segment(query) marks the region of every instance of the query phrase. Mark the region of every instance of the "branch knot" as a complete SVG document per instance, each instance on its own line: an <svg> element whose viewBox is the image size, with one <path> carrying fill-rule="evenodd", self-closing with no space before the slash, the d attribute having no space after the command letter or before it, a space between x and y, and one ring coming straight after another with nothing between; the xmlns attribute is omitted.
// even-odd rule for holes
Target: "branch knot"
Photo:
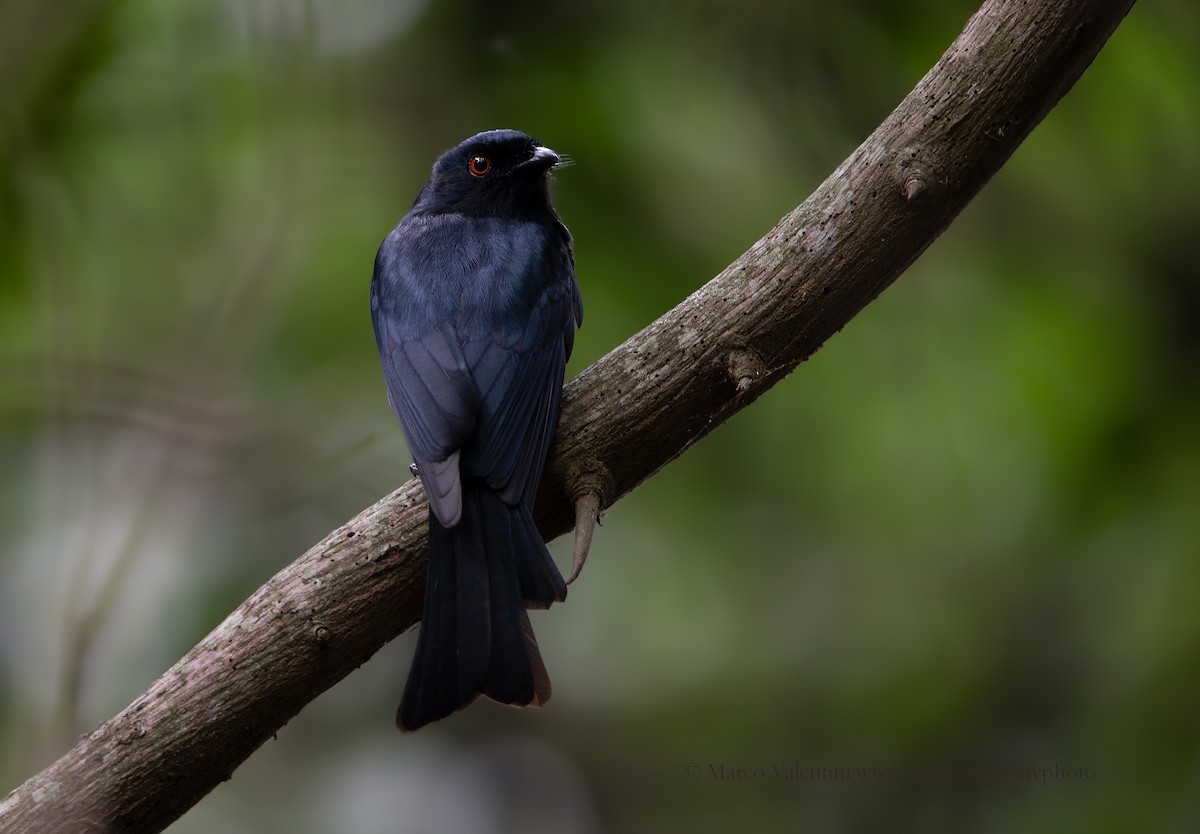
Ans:
<svg viewBox="0 0 1200 834"><path fill-rule="evenodd" d="M728 353L725 358L725 369L728 376L735 386L739 396L747 392L765 376L766 368L759 354L752 350L744 348L736 348Z"/></svg>

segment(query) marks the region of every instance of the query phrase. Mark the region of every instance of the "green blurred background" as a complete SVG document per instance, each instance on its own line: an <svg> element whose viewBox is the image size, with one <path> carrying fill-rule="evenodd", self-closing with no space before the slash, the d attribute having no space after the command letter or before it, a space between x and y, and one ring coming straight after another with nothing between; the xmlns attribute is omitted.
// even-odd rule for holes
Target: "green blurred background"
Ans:
<svg viewBox="0 0 1200 834"><path fill-rule="evenodd" d="M1200 10L1193 0L1158 0L1138 5L1082 80L948 232L904 276L799 371L608 512L588 566L566 604L533 616L557 693L546 710L519 712L485 704L412 737L391 726L414 640L407 634L310 706L174 827L171 832L812 831L1194 831L1200 817L1200 281L1194 259L1200 220ZM259 585L332 528L407 478L404 442L385 401L368 315L367 290L375 247L410 204L437 153L481 128L520 127L578 162L556 178L556 203L574 233L587 314L569 374L585 367L721 269L808 194L886 115L962 29L975 0L523 4L312 0L225 2L10 0L0 13L0 791L14 787L132 699ZM743 778L717 779L721 767L750 769ZM774 765L834 771L777 775ZM1060 767L1049 780L1020 771Z"/></svg>

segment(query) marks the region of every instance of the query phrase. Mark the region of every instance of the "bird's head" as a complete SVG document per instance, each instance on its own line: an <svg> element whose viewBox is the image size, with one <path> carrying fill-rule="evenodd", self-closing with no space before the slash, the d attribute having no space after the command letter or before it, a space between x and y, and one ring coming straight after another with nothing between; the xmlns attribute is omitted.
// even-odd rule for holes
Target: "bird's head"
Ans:
<svg viewBox="0 0 1200 834"><path fill-rule="evenodd" d="M559 155L524 133L514 130L493 130L476 134L443 154L434 165L431 176L414 204L414 211L432 214L456 213L477 216L526 217L534 218L553 212L550 204L547 182L548 172L564 163Z"/></svg>

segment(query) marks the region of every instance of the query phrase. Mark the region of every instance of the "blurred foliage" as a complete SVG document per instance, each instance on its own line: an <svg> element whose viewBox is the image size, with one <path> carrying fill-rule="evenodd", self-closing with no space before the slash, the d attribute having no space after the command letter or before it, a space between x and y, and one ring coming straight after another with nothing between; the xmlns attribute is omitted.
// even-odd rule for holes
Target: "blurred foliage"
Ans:
<svg viewBox="0 0 1200 834"><path fill-rule="evenodd" d="M1139 3L1088 73L958 221L904 277L791 378L611 510L569 602L534 618L557 694L546 710L517 712L485 704L413 737L391 729L413 639L406 635L303 712L171 832L800 830L1187 831L1200 819L1200 511L1200 289L1194 255L1200 220L1200 9L1190 0ZM962 27L975 2L507 3L299 0L12 3L0 9L0 786L14 786L136 695L257 586L334 526L408 477L403 441L385 400L368 319L367 288L376 245L408 207L437 153L481 128L518 126L577 160L556 182L557 205L574 232L587 313L570 372L579 371L721 269L820 182L910 89ZM1034 778L1017 769L1059 767L1091 776ZM772 765L838 770L781 779ZM717 779L721 767L750 769L743 778Z"/></svg>

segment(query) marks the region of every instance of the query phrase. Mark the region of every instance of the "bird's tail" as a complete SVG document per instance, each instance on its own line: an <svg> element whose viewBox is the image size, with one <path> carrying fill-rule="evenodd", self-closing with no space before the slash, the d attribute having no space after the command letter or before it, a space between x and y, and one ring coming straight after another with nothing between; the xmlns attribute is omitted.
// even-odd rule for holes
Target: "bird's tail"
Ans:
<svg viewBox="0 0 1200 834"><path fill-rule="evenodd" d="M481 693L504 704L540 706L550 698L551 686L525 609L565 600L566 587L526 507L506 505L496 493L477 484L463 483L461 520L452 528L444 527L430 514L428 571L423 614L416 651L396 720L401 730L414 730L466 707Z"/></svg>

